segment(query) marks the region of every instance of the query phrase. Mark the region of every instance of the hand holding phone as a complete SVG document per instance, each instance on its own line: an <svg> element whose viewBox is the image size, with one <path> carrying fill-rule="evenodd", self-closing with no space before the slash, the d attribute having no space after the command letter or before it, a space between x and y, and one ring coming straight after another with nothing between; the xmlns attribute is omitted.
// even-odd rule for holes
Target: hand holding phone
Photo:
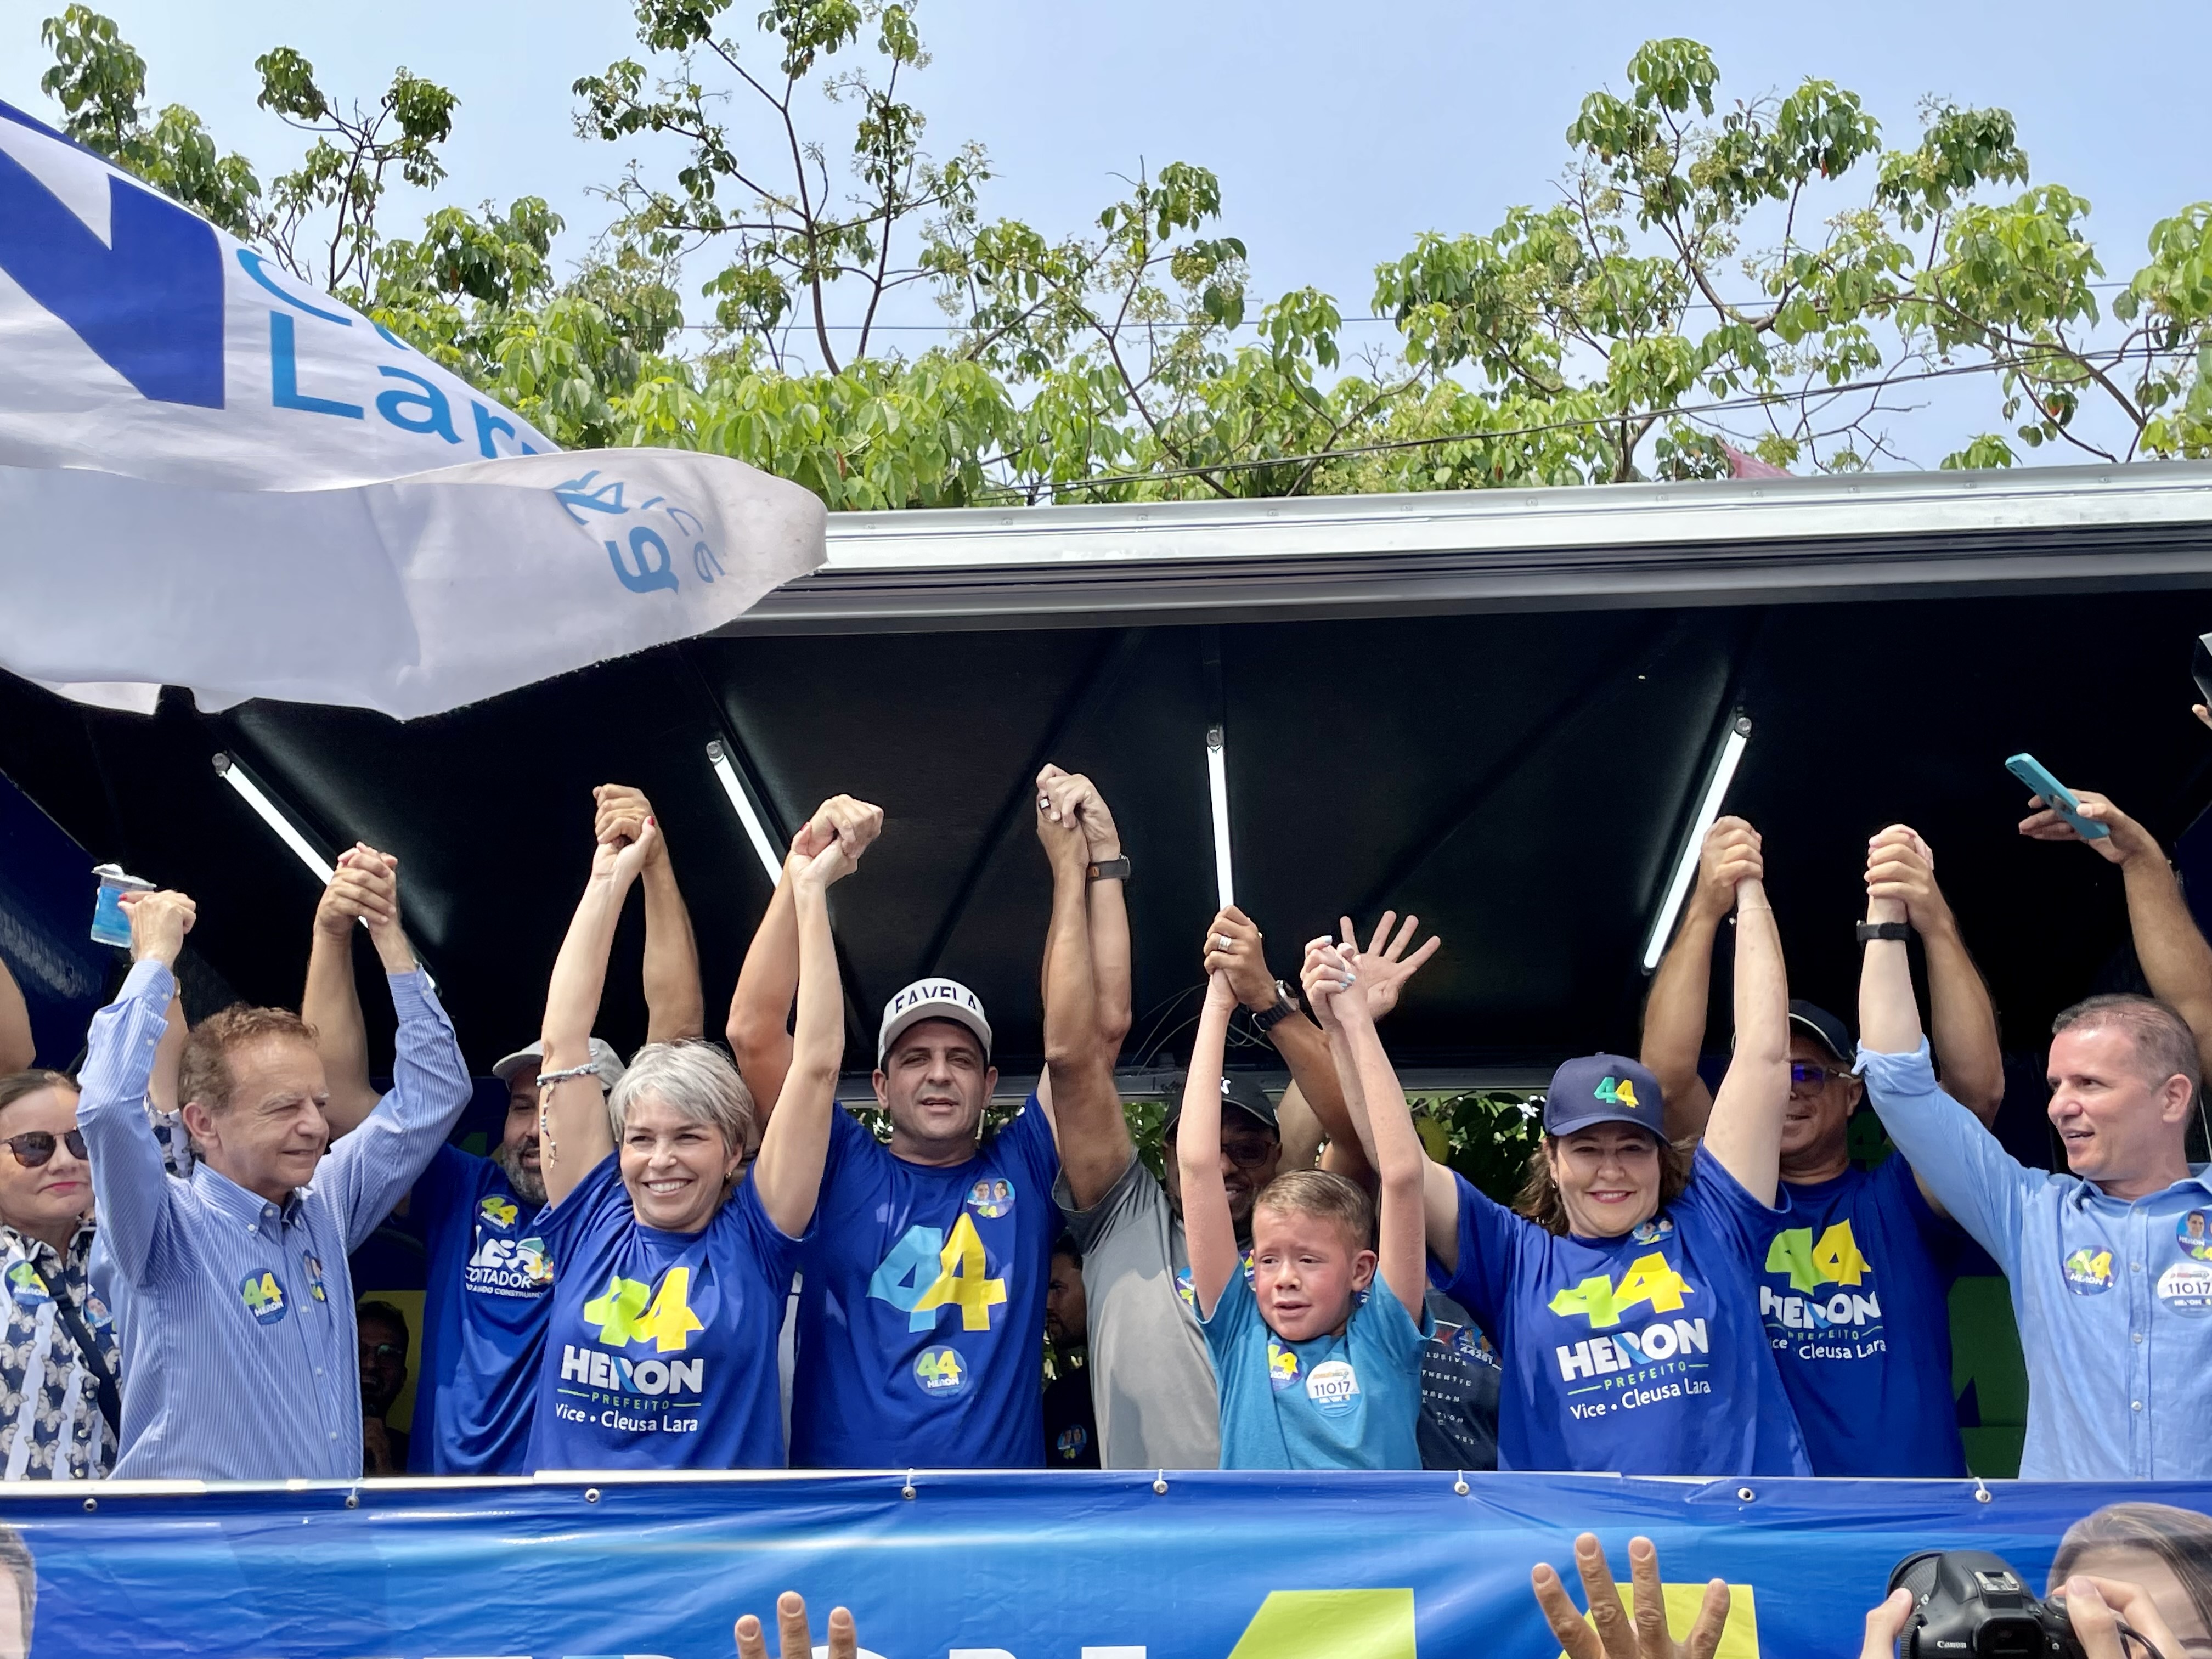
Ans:
<svg viewBox="0 0 2212 1659"><path fill-rule="evenodd" d="M2009 757L2005 763L2006 769L2039 797L2085 841L2104 840L2110 833L2106 826L2080 815L2080 800L2031 755L2024 752Z"/></svg>

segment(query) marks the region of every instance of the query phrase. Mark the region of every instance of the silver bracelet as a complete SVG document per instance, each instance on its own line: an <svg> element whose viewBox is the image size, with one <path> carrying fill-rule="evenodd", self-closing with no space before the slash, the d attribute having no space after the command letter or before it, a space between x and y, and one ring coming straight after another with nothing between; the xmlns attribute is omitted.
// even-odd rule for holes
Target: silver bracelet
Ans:
<svg viewBox="0 0 2212 1659"><path fill-rule="evenodd" d="M562 1082L572 1080L594 1074L598 1069L595 1062L588 1062L574 1067L550 1073L541 1072L537 1081L541 1091Z"/></svg>

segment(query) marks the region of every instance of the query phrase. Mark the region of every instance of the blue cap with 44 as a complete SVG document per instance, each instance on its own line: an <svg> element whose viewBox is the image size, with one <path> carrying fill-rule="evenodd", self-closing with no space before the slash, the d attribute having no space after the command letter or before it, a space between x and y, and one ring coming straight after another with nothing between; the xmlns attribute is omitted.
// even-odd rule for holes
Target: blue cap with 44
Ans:
<svg viewBox="0 0 2212 1659"><path fill-rule="evenodd" d="M1601 1054L1566 1060L1556 1070L1544 1102L1543 1127L1547 1134L1562 1135L1601 1122L1616 1121L1635 1124L1665 1139L1661 1090L1655 1076L1638 1061L1616 1054Z"/></svg>

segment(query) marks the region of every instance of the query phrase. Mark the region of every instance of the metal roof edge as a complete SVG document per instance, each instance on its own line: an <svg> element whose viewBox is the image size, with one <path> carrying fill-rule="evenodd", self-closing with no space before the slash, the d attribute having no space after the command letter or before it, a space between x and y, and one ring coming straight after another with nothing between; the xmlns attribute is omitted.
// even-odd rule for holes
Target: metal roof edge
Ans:
<svg viewBox="0 0 2212 1659"><path fill-rule="evenodd" d="M1182 502L886 511L830 515L825 576L855 573L1382 554L1496 552L1914 534L2190 525L2212 523L2212 462L2165 462L1978 471L1920 471L1780 478Z"/></svg>

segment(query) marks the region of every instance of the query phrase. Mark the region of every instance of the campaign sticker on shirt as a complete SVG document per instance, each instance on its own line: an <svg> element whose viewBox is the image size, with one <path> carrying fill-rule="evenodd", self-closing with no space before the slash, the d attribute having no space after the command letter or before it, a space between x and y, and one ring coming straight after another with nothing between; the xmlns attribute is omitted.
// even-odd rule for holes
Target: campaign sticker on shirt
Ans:
<svg viewBox="0 0 2212 1659"><path fill-rule="evenodd" d="M1074 1424L1064 1428L1055 1440L1055 1451L1063 1461L1072 1462L1081 1457L1089 1443L1089 1432L1083 1425Z"/></svg>
<svg viewBox="0 0 2212 1659"><path fill-rule="evenodd" d="M532 1286L550 1286L555 1278L554 1266L542 1238L530 1237L517 1242L514 1252L514 1267Z"/></svg>
<svg viewBox="0 0 2212 1659"><path fill-rule="evenodd" d="M2193 1261L2175 1263L2162 1273L2157 1283L2157 1292L2162 1303L2176 1312L2195 1316L2212 1314L2212 1265Z"/></svg>
<svg viewBox="0 0 2212 1659"><path fill-rule="evenodd" d="M17 1303L27 1308L36 1308L51 1300L50 1293L34 1267L29 1261L18 1261L9 1268L7 1276L10 1294Z"/></svg>
<svg viewBox="0 0 2212 1659"><path fill-rule="evenodd" d="M240 1290L244 1305L261 1325L269 1326L280 1322L289 1311L289 1300L281 1281L272 1271L264 1270L257 1273L249 1273L241 1281Z"/></svg>
<svg viewBox="0 0 2212 1659"><path fill-rule="evenodd" d="M1361 1392L1355 1370L1348 1361L1331 1358L1315 1367L1306 1378L1305 1390L1309 1399L1316 1409L1330 1416L1340 1416L1355 1409Z"/></svg>
<svg viewBox="0 0 2212 1659"><path fill-rule="evenodd" d="M2195 1261L2212 1262L2212 1216L2203 1210L2193 1210L2185 1213L2177 1224L2177 1238L2185 1254Z"/></svg>
<svg viewBox="0 0 2212 1659"><path fill-rule="evenodd" d="M2067 1255L2063 1264L2063 1273L2069 1288L2075 1294L2086 1296L2103 1293L2111 1290L2113 1280L2111 1251L2085 1247Z"/></svg>
<svg viewBox="0 0 2212 1659"><path fill-rule="evenodd" d="M1455 1328L1452 1343L1455 1351L1472 1360L1497 1368L1500 1363L1497 1352L1486 1334L1478 1328L1468 1327Z"/></svg>
<svg viewBox="0 0 2212 1659"><path fill-rule="evenodd" d="M1190 1268L1186 1267L1176 1271L1175 1281L1176 1293L1186 1307L1195 1312L1196 1304ZM1255 1272L1251 1250L1248 1248L1241 1253L1240 1261L1243 1277L1248 1285L1254 1284Z"/></svg>
<svg viewBox="0 0 2212 1659"><path fill-rule="evenodd" d="M980 1217L989 1218L1004 1217L1014 1207L1015 1196L1012 1182L1004 1177L986 1177L978 1179L970 1188L965 1200L966 1206Z"/></svg>
<svg viewBox="0 0 2212 1659"><path fill-rule="evenodd" d="M502 1231L510 1230L519 1219L519 1207L512 1200L492 1193L481 1199L479 1206L479 1217L485 1224Z"/></svg>
<svg viewBox="0 0 2212 1659"><path fill-rule="evenodd" d="M1638 1225L1630 1235L1633 1242L1641 1244L1650 1244L1671 1236L1674 1230L1672 1220L1663 1218L1653 1218Z"/></svg>
<svg viewBox="0 0 2212 1659"><path fill-rule="evenodd" d="M1273 1390L1279 1393L1297 1385L1301 1376L1300 1359L1295 1350L1285 1347L1272 1337L1268 1347L1268 1373Z"/></svg>
<svg viewBox="0 0 2212 1659"><path fill-rule="evenodd" d="M311 1297L318 1303L327 1303L327 1297L325 1287L323 1269L319 1259L311 1254L302 1254L302 1261Z"/></svg>
<svg viewBox="0 0 2212 1659"><path fill-rule="evenodd" d="M933 1346L923 1350L914 1364L913 1376L926 1395L934 1397L954 1397L965 1393L972 1384L972 1370L958 1351L948 1346Z"/></svg>

